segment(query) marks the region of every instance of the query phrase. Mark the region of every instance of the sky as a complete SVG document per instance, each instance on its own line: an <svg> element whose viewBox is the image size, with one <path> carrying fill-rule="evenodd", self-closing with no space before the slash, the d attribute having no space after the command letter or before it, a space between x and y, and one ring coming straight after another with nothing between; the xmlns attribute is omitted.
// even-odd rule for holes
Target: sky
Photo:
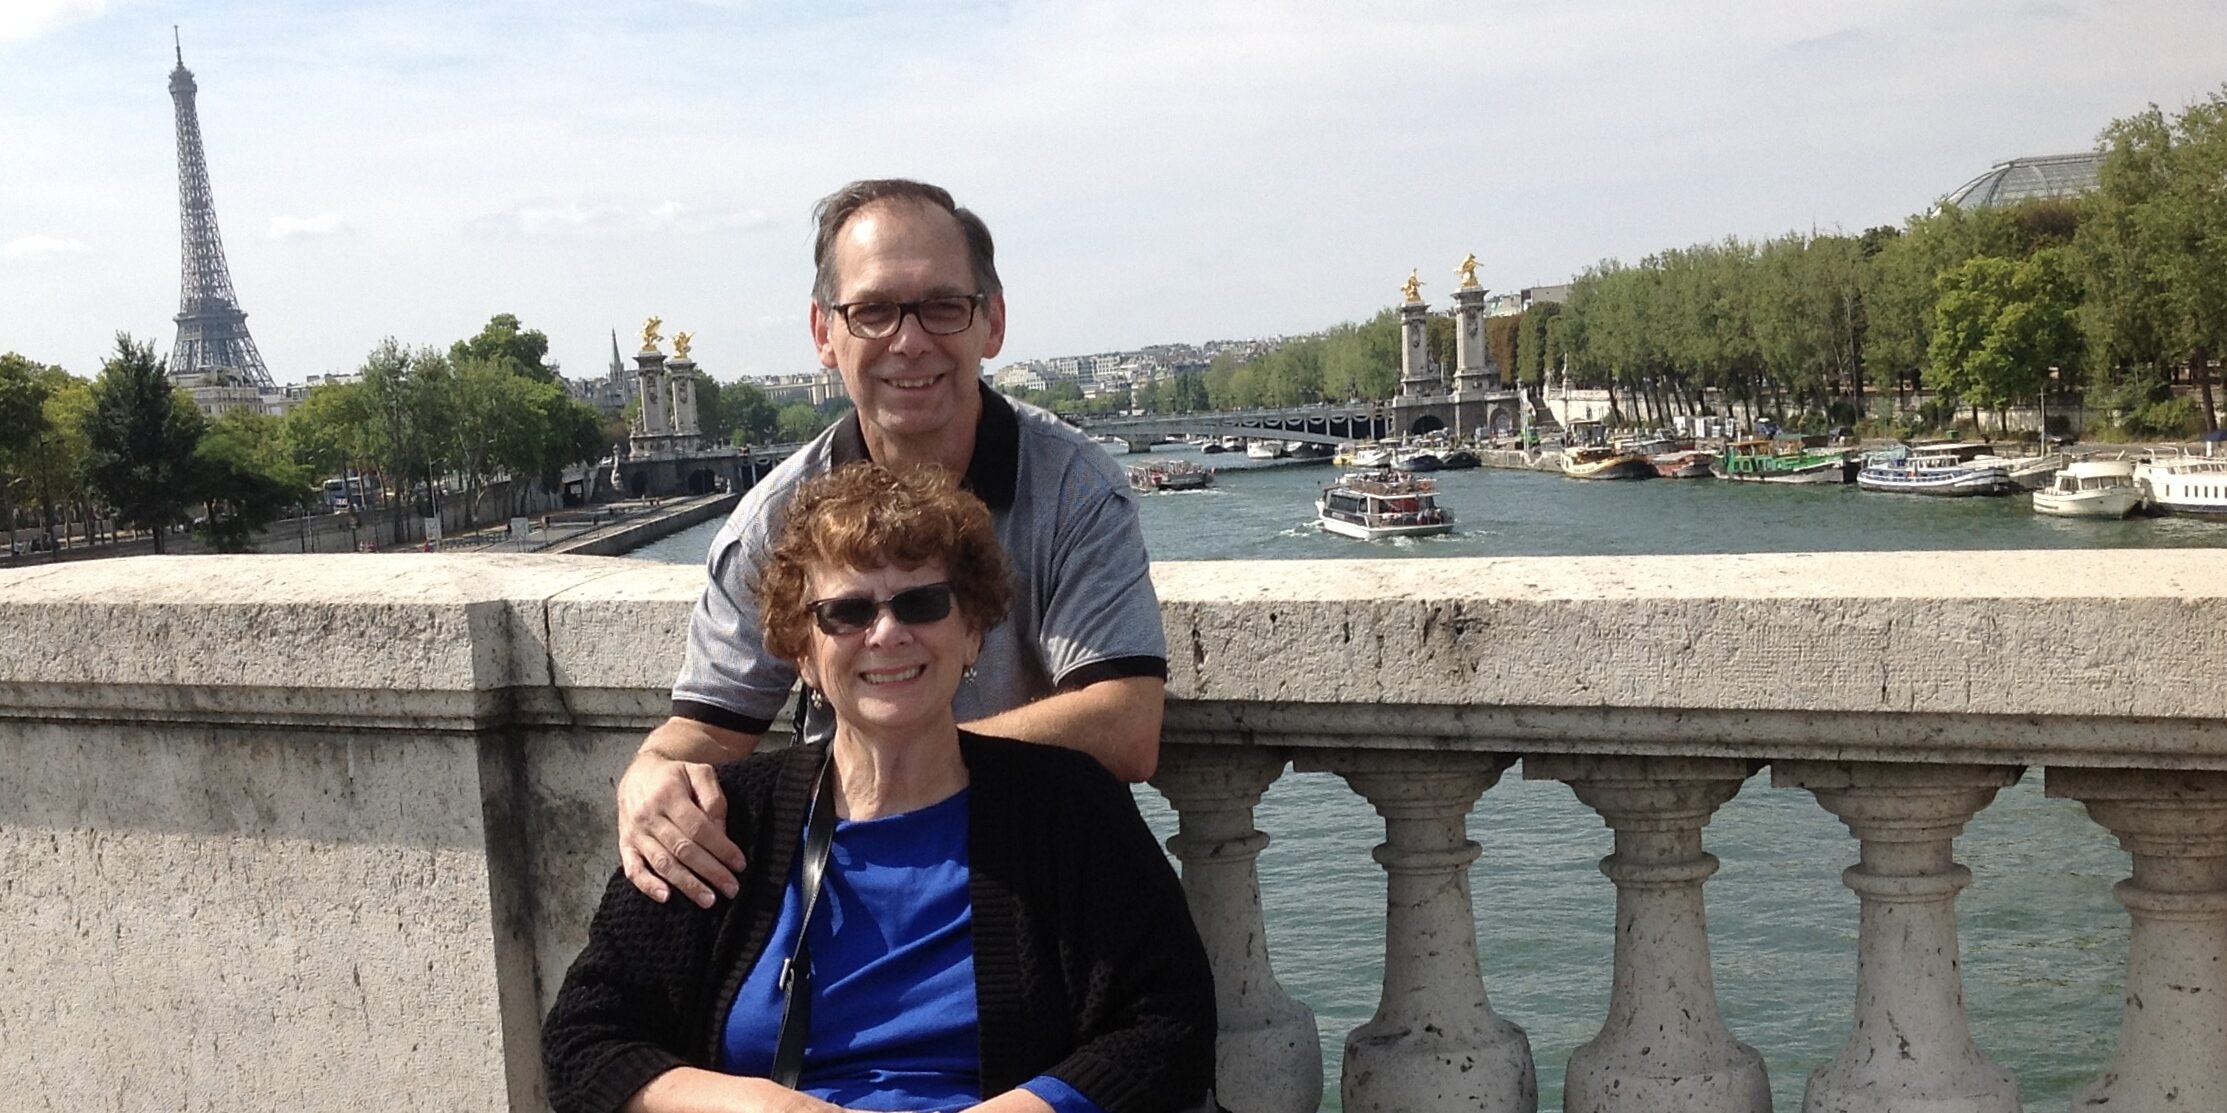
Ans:
<svg viewBox="0 0 2227 1113"><path fill-rule="evenodd" d="M694 358L716 378L815 370L807 328L812 202L851 178L907 175L943 184L993 228L1009 309L1005 362L1185 342L1307 333L1392 306L1411 267L1442 308L1466 252L1494 290L1564 282L1594 263L1715 239L1896 224L2000 160L2091 148L2105 125L2154 103L2175 111L2227 83L2227 5L2213 0L1750 0L1371 3L1364 0L1021 0L807 5L796 0L628 0L624 2L0 0L0 347L90 376L122 330L170 348L180 287L175 132L167 82L178 24L234 287L276 380L354 370L383 337L444 347L504 311L545 332L566 375L601 374L616 330L629 353L647 316L694 335Z"/></svg>

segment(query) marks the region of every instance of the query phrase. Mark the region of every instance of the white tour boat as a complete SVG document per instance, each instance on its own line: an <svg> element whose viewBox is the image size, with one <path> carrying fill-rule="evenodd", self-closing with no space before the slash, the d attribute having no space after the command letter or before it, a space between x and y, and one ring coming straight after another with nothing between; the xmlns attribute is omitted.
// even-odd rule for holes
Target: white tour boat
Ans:
<svg viewBox="0 0 2227 1113"><path fill-rule="evenodd" d="M1453 516L1435 503L1436 486L1432 480L1392 471L1352 472L1324 488L1316 506L1321 527L1328 532L1364 540L1392 537L1443 534L1453 530Z"/></svg>
<svg viewBox="0 0 2227 1113"><path fill-rule="evenodd" d="M2134 481L2135 463L2130 460L2080 460L2067 465L2056 473L2052 485L2033 491L2032 502L2034 512L2059 516L2117 519L2127 517L2141 504L2141 494Z"/></svg>
<svg viewBox="0 0 2227 1113"><path fill-rule="evenodd" d="M1255 439L1246 442L1245 453L1248 458L1259 460L1271 460L1283 457L1287 454L1283 440L1277 439Z"/></svg>
<svg viewBox="0 0 2227 1113"><path fill-rule="evenodd" d="M2146 507L2153 513L2227 518L2227 458L2159 454L2136 464L2134 478Z"/></svg>

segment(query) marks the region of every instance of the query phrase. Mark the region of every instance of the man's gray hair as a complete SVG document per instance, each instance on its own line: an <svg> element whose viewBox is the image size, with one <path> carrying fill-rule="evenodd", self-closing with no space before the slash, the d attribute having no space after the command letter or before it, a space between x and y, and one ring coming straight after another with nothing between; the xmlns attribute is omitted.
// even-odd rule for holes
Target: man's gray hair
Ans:
<svg viewBox="0 0 2227 1113"><path fill-rule="evenodd" d="M957 205L949 192L934 185L906 179L869 179L852 182L819 201L813 210L816 223L814 300L824 308L834 303L836 283L832 255L836 239L846 223L863 209L879 203L902 201L932 207L951 214L961 227L978 292L989 296L1003 289L995 268L993 239L984 221L972 211Z"/></svg>

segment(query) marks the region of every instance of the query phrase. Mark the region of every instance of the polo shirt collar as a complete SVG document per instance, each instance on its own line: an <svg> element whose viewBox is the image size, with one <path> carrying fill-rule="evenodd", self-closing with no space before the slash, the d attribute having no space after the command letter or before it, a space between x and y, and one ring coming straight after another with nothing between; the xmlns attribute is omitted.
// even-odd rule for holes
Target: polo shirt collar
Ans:
<svg viewBox="0 0 2227 1113"><path fill-rule="evenodd" d="M1019 450L1019 425L1016 412L1004 397L978 381L982 404L973 451L961 486L978 496L993 511L1009 510L1015 498ZM830 446L831 466L872 459L863 438L859 415L854 409L840 421Z"/></svg>

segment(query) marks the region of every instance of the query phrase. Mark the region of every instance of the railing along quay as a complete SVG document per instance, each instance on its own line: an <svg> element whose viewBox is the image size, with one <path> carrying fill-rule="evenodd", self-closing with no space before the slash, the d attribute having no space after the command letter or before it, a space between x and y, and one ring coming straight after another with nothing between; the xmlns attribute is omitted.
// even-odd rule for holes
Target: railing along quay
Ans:
<svg viewBox="0 0 2227 1113"><path fill-rule="evenodd" d="M1475 940L1472 808L1506 776L1563 782L1608 828L1601 870L1616 891L1612 989L1599 1031L1565 1066L1566 1110L1769 1110L1762 1055L1729 1032L1716 1002L1703 890L1716 867L1704 829L1742 789L1810 795L1851 836L1843 882L1858 900L1852 1016L1842 1050L1808 1077L1804 1111L2018 1110L2018 1080L1972 1037L1959 968L1956 836L2022 769L2042 768L2048 794L2076 801L2130 852L2132 871L2113 891L2132 920L2116 1054L2074 1109L2227 1110L2227 575L2215 550L1173 563L1155 568L1172 658L1165 752L1154 782L1177 816L1172 849L1215 964L1222 1022L1218 1095L1232 1110L1300 1113L1335 1085L1347 1110L1534 1109L1537 1070L1523 1030L1493 1010ZM541 1108L537 1021L579 942L610 865L610 781L661 708L700 571L584 557L154 557L0 572L0 782L1 1092L42 1094L59 1108L135 1107L353 1109L371 1092L392 1108ZM1379 1006L1327 1072L1314 1013L1279 985L1258 880L1260 798L1282 776L1336 776L1381 817L1384 920Z"/></svg>

